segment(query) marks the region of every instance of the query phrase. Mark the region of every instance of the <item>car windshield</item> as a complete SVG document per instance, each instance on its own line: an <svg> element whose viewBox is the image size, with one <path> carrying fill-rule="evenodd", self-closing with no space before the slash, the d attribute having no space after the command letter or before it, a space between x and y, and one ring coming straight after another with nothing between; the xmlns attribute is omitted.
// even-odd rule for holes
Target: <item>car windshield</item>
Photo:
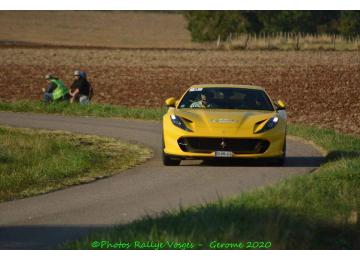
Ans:
<svg viewBox="0 0 360 260"><path fill-rule="evenodd" d="M194 87L189 89L189 90L182 99L178 107L179 108L190 108L197 109L201 108L210 109L234 109L257 110L264 110L273 111L274 109L267 95L264 91L255 89L235 88L223 88L225 87L217 88L216 87L210 88L196 88Z"/></svg>

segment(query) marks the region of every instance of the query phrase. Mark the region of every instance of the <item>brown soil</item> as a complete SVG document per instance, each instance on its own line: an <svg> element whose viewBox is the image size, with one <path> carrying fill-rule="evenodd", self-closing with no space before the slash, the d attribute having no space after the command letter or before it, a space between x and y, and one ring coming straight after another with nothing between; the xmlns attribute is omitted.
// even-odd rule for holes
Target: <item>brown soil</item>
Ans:
<svg viewBox="0 0 360 260"><path fill-rule="evenodd" d="M297 122L313 123L334 128L344 132L360 134L360 99L359 95L360 69L360 54L356 52L317 52L213 51L202 51L98 50L41 49L2 48L0 52L0 100L7 101L23 99L39 100L41 93L40 89L46 85L43 76L49 72L54 72L70 86L73 70L78 68L86 70L95 89L95 102L144 107L157 107L162 105L165 98L172 96L179 97L190 85L204 83L229 83L259 85L264 87L274 99L282 99L287 102L290 121Z"/></svg>
<svg viewBox="0 0 360 260"><path fill-rule="evenodd" d="M74 46L95 46L114 47L137 48L196 48L201 45L192 43L189 31L186 30L186 21L182 14L177 13L120 11L0 11L0 45L7 45L16 43L21 45L25 43L40 44L48 44Z"/></svg>

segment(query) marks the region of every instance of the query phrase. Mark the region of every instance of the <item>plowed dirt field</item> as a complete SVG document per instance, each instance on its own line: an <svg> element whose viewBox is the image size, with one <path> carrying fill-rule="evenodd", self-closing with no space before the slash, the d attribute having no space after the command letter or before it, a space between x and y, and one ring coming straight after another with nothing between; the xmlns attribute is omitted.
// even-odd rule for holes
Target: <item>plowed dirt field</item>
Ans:
<svg viewBox="0 0 360 260"><path fill-rule="evenodd" d="M95 90L94 102L143 107L158 107L162 105L165 98L172 96L178 97L189 85L204 83L229 83L259 85L264 87L274 99L284 99L288 105L288 114L291 122L313 123L334 128L343 132L360 134L360 52L343 52L239 51L142 50L112 50L49 48L0 48L0 100L5 101L27 99L38 100L41 95L41 88L47 86L43 76L49 72L55 73L70 86L74 69L82 69L86 71Z"/></svg>

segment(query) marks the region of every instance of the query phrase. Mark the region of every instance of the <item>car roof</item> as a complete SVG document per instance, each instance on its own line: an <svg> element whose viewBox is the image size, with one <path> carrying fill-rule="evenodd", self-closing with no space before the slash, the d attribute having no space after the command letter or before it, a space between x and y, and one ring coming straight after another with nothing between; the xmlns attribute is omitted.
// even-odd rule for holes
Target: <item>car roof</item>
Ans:
<svg viewBox="0 0 360 260"><path fill-rule="evenodd" d="M245 85L227 84L201 84L197 85L194 85L189 88L215 88L213 87L220 88L236 88L251 89L264 90L264 88L259 86Z"/></svg>

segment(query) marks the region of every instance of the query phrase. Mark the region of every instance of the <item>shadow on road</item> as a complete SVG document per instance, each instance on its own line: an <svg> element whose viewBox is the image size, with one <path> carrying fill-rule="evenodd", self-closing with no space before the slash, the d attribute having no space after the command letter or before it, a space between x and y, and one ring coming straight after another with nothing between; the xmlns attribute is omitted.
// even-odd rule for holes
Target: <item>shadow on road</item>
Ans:
<svg viewBox="0 0 360 260"><path fill-rule="evenodd" d="M342 159L349 159L356 158L360 157L360 152L350 151L330 151L325 157L317 156L316 157L312 156L292 156L286 157L284 165L280 166L275 163L269 159L244 159L240 158L232 159L225 159L220 158L203 160L199 165L199 161L192 163L189 160L185 165L183 164L180 166L199 166L238 167L315 167L313 168L319 167L325 162L341 160Z"/></svg>
<svg viewBox="0 0 360 260"><path fill-rule="evenodd" d="M204 160L199 164L198 160L193 162L189 161L186 161L186 164L181 164L181 166L204 166L227 167L320 167L320 165L326 161L326 158L320 156L318 157L307 157L302 156L298 157L286 157L284 165L280 166L275 163L271 160L267 159L218 159L210 159Z"/></svg>
<svg viewBox="0 0 360 260"><path fill-rule="evenodd" d="M328 161L333 161L343 159L348 159L359 158L360 156L360 152L354 151L331 151L327 154L326 159Z"/></svg>

